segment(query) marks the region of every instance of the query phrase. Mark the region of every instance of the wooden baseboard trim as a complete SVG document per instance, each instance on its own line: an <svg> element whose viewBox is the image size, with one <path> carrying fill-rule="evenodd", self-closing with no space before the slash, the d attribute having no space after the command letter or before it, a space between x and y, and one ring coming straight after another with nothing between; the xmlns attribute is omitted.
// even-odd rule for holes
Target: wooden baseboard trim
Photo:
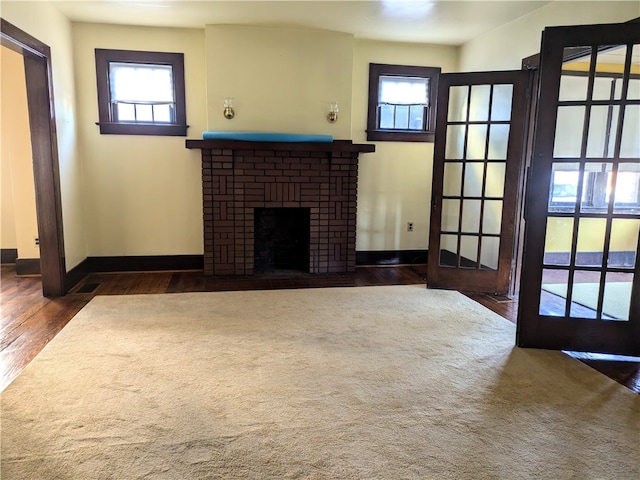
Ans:
<svg viewBox="0 0 640 480"><path fill-rule="evenodd" d="M70 291L75 286L88 274L93 273L131 272L193 270L203 270L204 264L204 255L163 255L161 256L112 256L88 257L66 273L65 282L66 291ZM394 250L392 251L364 251L356 252L356 264L361 266L370 265L427 264L427 250Z"/></svg>
<svg viewBox="0 0 640 480"><path fill-rule="evenodd" d="M360 266L371 265L390 265L413 264L427 264L428 250L424 249L425 250L396 250L374 251L356 251L356 265Z"/></svg>
<svg viewBox="0 0 640 480"><path fill-rule="evenodd" d="M204 259L203 255L168 255L164 256L132 256L110 257L89 257L86 259L88 272L121 272L177 270L202 270L204 266Z"/></svg>
<svg viewBox="0 0 640 480"><path fill-rule="evenodd" d="M17 258L15 262L16 267L16 275L20 276L29 275L37 275L41 274L40 258Z"/></svg>
<svg viewBox="0 0 640 480"><path fill-rule="evenodd" d="M15 264L18 256L18 251L19 250L11 248L13 249L0 249L0 263L3 264Z"/></svg>
<svg viewBox="0 0 640 480"><path fill-rule="evenodd" d="M92 272L89 269L89 263L87 257L85 259L66 273L65 280L65 291L68 292L74 287L87 275Z"/></svg>

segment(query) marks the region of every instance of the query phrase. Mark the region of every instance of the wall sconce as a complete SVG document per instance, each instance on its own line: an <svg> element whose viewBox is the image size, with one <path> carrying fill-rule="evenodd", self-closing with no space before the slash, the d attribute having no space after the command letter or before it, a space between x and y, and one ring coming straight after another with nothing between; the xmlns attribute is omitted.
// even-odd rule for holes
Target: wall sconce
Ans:
<svg viewBox="0 0 640 480"><path fill-rule="evenodd" d="M233 98L229 97L225 97L224 102L224 108L223 113L225 118L228 119L233 119L235 115L235 112L233 106Z"/></svg>
<svg viewBox="0 0 640 480"><path fill-rule="evenodd" d="M332 102L330 106L329 112L327 116L327 120L331 123L335 123L337 121L338 117L338 113L339 111L337 102Z"/></svg>

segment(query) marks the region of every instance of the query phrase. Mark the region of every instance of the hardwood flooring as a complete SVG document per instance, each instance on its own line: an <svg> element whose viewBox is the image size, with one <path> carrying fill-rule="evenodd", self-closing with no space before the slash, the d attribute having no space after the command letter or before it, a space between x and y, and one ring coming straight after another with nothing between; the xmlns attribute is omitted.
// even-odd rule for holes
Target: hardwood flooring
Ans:
<svg viewBox="0 0 640 480"><path fill-rule="evenodd" d="M16 277L14 265L1 265L0 300L2 311L0 326L0 392L4 390L42 349L69 321L72 317L96 295L193 292L268 289L346 287L376 285L426 284L426 265L371 267L358 267L354 274L317 275L294 274L244 277L204 277L200 271L182 271L127 273L97 273L88 275L65 297L52 300L42 297L42 286L39 277ZM583 354L574 354L573 356L634 391L640 394L640 362ZM517 300L467 293L469 297L509 320L515 323L517 316Z"/></svg>

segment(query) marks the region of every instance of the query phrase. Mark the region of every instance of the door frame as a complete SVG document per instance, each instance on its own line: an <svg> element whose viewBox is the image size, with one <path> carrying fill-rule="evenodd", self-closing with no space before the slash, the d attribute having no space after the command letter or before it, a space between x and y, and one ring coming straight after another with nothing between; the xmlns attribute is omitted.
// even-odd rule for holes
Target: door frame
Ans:
<svg viewBox="0 0 640 480"><path fill-rule="evenodd" d="M24 62L33 163L38 231L40 246L40 262L43 294L46 298L63 296L67 291L65 281L66 275L61 196L55 114L53 96L53 86L50 47L0 17L0 40L2 45L22 55Z"/></svg>

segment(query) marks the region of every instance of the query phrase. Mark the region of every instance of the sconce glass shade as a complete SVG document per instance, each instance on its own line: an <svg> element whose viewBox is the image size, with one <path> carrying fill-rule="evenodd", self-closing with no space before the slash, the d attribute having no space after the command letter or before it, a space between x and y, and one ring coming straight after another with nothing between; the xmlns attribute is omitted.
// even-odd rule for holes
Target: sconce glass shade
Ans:
<svg viewBox="0 0 640 480"><path fill-rule="evenodd" d="M327 120L331 123L335 123L337 121L338 117L338 111L339 111L337 102L332 102L330 106L329 112L327 116Z"/></svg>
<svg viewBox="0 0 640 480"><path fill-rule="evenodd" d="M224 108L223 113L226 119L233 119L235 115L235 112L233 106L233 98L229 97L225 97L224 102Z"/></svg>

